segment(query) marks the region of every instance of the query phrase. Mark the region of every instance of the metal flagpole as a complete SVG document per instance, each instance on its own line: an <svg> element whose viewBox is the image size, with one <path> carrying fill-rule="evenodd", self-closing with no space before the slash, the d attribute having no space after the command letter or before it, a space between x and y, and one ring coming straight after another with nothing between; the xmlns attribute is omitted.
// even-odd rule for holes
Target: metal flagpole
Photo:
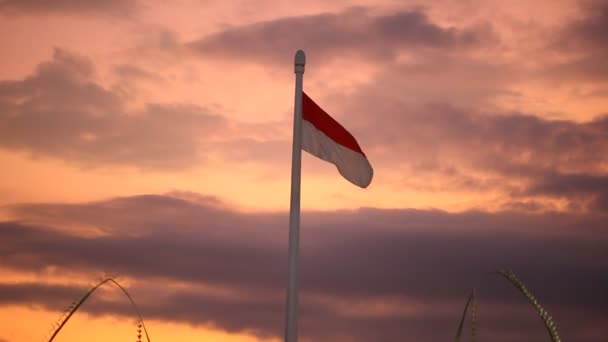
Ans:
<svg viewBox="0 0 608 342"><path fill-rule="evenodd" d="M297 342L298 298L298 276L297 269L298 265L299 245L300 207L301 162L301 147L302 115L302 99L303 77L305 66L305 52L299 49L295 54L294 71L296 75L294 111L294 121L291 176L290 222L289 229L289 253L288 276L287 307L287 313L285 333L285 342Z"/></svg>

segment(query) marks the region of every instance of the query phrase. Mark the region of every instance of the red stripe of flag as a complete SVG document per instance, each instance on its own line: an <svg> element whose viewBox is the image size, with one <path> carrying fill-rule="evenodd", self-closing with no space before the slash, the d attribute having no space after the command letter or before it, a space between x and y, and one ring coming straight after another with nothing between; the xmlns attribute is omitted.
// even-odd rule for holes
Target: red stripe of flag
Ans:
<svg viewBox="0 0 608 342"><path fill-rule="evenodd" d="M302 94L302 119L309 122L318 129L337 143L345 147L361 154L365 156L365 155L355 139L346 129L330 116L307 95L304 91Z"/></svg>

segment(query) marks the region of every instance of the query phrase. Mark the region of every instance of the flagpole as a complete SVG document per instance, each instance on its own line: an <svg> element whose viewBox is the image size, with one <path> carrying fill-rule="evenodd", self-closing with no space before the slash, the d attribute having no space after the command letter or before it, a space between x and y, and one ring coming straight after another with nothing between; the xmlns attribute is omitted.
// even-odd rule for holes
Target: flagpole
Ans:
<svg viewBox="0 0 608 342"><path fill-rule="evenodd" d="M292 155L291 184L290 213L289 234L289 253L288 276L287 307L287 312L285 332L285 342L297 342L298 300L298 276L297 269L298 265L299 245L300 207L301 162L302 104L302 99L303 77L305 66L305 54L303 50L298 50L295 55L294 66L294 71L296 75L294 111L294 121Z"/></svg>

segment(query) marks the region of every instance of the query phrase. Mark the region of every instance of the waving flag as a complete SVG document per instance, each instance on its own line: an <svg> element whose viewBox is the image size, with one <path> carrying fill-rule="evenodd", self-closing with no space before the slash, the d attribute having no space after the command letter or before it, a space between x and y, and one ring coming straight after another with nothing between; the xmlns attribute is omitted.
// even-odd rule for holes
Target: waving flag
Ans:
<svg viewBox="0 0 608 342"><path fill-rule="evenodd" d="M302 96L302 149L319 158L335 165L342 176L355 185L365 188L370 184L373 176L373 170L366 156L353 136L339 123L330 116L305 93L303 91Z"/></svg>
<svg viewBox="0 0 608 342"><path fill-rule="evenodd" d="M367 158L353 136L341 125L331 117L303 92L303 76L305 68L306 58L304 51L297 50L294 60L294 71L296 75L294 110L294 130L292 151L291 186L289 230L288 277L285 334L285 342L298 342L298 267L300 216L301 155L302 149L321 159L334 164L345 178L354 184L364 188L370 184L373 176L373 170Z"/></svg>

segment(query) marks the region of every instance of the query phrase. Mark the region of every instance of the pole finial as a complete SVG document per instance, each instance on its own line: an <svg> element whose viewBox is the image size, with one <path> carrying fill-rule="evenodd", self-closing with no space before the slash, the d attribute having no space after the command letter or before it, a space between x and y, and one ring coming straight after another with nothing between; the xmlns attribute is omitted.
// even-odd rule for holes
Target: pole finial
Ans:
<svg viewBox="0 0 608 342"><path fill-rule="evenodd" d="M304 73L304 69L306 61L306 57L304 51L300 49L296 52L294 60L295 71L296 73L301 72L299 73Z"/></svg>

